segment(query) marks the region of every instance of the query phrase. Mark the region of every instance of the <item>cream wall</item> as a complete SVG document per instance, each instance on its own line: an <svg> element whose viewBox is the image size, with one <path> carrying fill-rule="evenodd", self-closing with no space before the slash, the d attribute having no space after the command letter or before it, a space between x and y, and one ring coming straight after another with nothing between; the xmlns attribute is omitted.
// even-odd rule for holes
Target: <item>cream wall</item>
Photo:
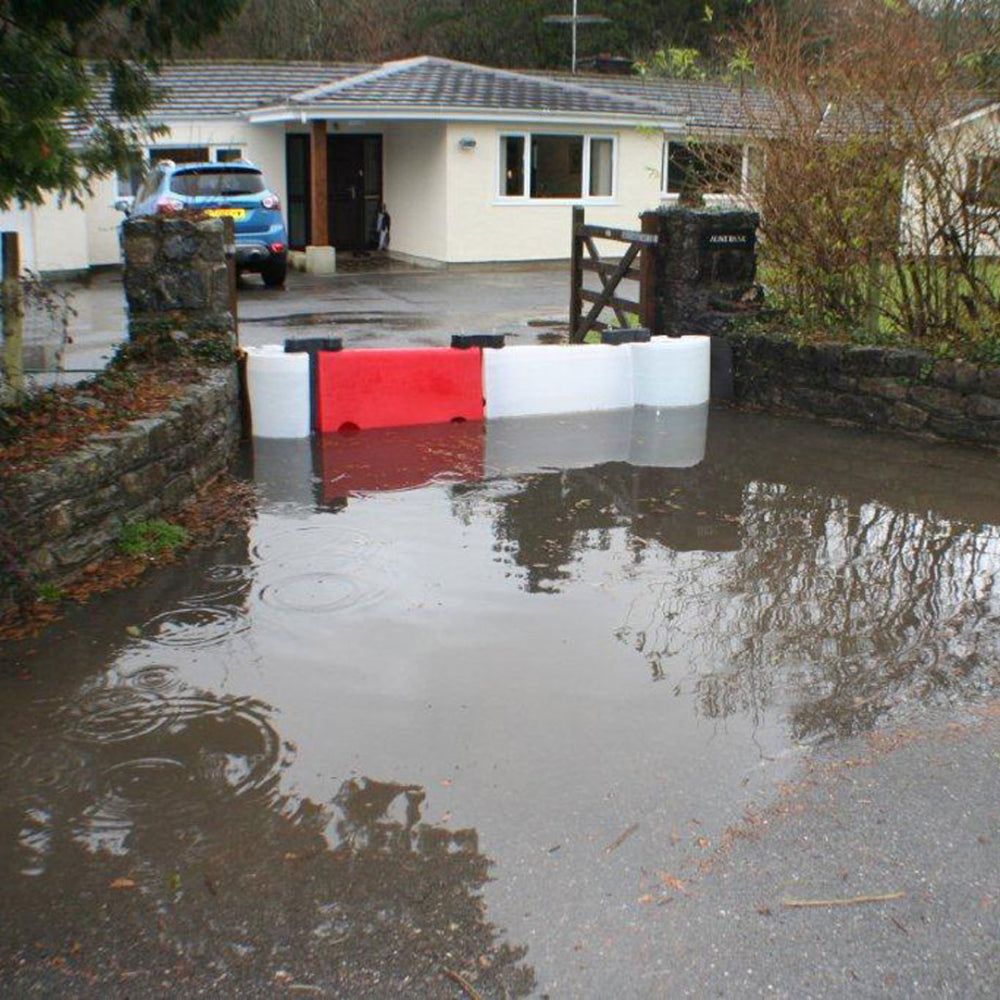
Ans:
<svg viewBox="0 0 1000 1000"><path fill-rule="evenodd" d="M572 203L536 201L518 204L504 203L498 196L499 135L509 132L535 132L576 134L615 135L617 142L615 197L607 204L585 204L587 222L637 230L640 211L659 207L660 138L643 134L631 127L558 127L541 125L448 123L447 132L447 256L441 259L453 262L560 259L569 257ZM476 139L475 149L461 149L458 142L463 138Z"/></svg>
<svg viewBox="0 0 1000 1000"><path fill-rule="evenodd" d="M36 270L34 243L34 212L31 206L20 206L16 204L10 208L0 212L0 232L16 232L20 235L19 248L22 268Z"/></svg>
<svg viewBox="0 0 1000 1000"><path fill-rule="evenodd" d="M444 123L431 121L389 123L383 130L383 198L392 221L390 247L394 252L437 261L449 260L449 242L452 236L446 220L450 206L448 128Z"/></svg>
<svg viewBox="0 0 1000 1000"><path fill-rule="evenodd" d="M90 265L88 240L88 218L86 209L67 201L60 205L57 198L51 196L33 210L34 222L34 247L35 269L40 272L67 271L83 271Z"/></svg>

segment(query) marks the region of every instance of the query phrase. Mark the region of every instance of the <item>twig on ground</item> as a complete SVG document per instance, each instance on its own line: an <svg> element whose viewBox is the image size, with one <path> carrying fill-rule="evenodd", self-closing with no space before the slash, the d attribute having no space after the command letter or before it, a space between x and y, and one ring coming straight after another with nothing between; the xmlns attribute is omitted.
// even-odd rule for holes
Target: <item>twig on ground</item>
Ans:
<svg viewBox="0 0 1000 1000"><path fill-rule="evenodd" d="M471 1000L482 1000L481 994L462 976L457 972L442 966L443 973L450 979L456 983Z"/></svg>
<svg viewBox="0 0 1000 1000"><path fill-rule="evenodd" d="M894 901L905 897L906 893L902 891L882 894L865 894L847 898L817 899L810 900L802 899L784 899L780 902L787 908L810 908L844 906Z"/></svg>
<svg viewBox="0 0 1000 1000"><path fill-rule="evenodd" d="M636 822L627 828L612 842L605 847L605 853L611 853L623 844L633 833L637 831L640 823Z"/></svg>

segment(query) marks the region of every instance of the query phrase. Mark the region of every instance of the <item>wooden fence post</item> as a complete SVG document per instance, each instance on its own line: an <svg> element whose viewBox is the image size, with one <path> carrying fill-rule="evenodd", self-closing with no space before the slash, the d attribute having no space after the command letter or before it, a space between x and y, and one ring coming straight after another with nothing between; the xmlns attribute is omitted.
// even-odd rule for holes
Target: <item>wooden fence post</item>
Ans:
<svg viewBox="0 0 1000 1000"><path fill-rule="evenodd" d="M665 274L664 261L666 250L664 231L659 211L648 211L641 214L641 230L644 234L657 236L656 246L643 246L640 264L640 324L649 329L654 336L663 334L662 286Z"/></svg>
<svg viewBox="0 0 1000 1000"><path fill-rule="evenodd" d="M581 293L583 281L582 259L583 255L583 237L580 230L584 223L584 208L580 206L573 206L572 213L571 263L571 284L569 310L569 338L571 343L576 343L582 305Z"/></svg>
<svg viewBox="0 0 1000 1000"><path fill-rule="evenodd" d="M2 289L3 353L2 357L3 391L3 402L16 403L23 397L25 390L23 355L23 329L24 311L20 281L20 258L19 235L15 232L3 232L0 238L0 250L2 254Z"/></svg>

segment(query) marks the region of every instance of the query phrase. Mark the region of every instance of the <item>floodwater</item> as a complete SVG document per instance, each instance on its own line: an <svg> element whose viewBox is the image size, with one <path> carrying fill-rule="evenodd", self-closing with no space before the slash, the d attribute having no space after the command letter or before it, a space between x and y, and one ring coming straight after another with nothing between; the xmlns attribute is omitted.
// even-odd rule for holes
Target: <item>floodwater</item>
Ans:
<svg viewBox="0 0 1000 1000"><path fill-rule="evenodd" d="M469 985L483 997L644 996L667 955L658 934L660 913L732 824L765 803L811 747L941 703L976 699L996 689L1000 606L993 580L1000 564L1000 473L993 455L724 410L644 412L363 432L311 442L257 442L247 461L261 492L259 513L247 533L71 613L39 639L0 647L0 987L5 995L463 997Z"/></svg>

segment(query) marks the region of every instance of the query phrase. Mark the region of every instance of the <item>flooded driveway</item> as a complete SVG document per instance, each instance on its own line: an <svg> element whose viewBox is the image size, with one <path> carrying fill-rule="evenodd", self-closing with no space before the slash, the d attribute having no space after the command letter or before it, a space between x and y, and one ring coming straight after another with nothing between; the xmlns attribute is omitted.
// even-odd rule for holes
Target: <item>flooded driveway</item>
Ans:
<svg viewBox="0 0 1000 1000"><path fill-rule="evenodd" d="M291 271L285 289L265 289L254 275L241 280L238 299L241 344L251 346L282 342L288 337L337 336L356 346L420 346L449 344L452 333L509 333L512 342L531 342L555 333L565 334L569 299L568 265L563 262L548 263L421 268L387 261L374 270L314 276ZM91 274L85 281L58 283L57 290L69 294L74 312L68 319L71 342L63 348L63 364L73 381L105 366L123 337L126 321L121 272L113 270ZM58 342L57 330L40 318L35 336L49 351L39 353L39 363L51 369Z"/></svg>
<svg viewBox="0 0 1000 1000"><path fill-rule="evenodd" d="M40 639L0 648L0 905L4 914L0 980L7 995L94 996L635 997L679 995L672 987L721 963L710 924L685 917L724 858L718 849L773 805L815 750L958 703L979 704L997 688L1000 603L993 580L1000 564L1000 476L996 456L721 410L662 416L632 413L373 431L310 442L257 442L247 466L262 495L258 517L246 535L151 575L138 587L75 610ZM983 942L966 933L946 947L959 967ZM862 942L900 935L881 914ZM852 996L845 965L837 982Z"/></svg>

